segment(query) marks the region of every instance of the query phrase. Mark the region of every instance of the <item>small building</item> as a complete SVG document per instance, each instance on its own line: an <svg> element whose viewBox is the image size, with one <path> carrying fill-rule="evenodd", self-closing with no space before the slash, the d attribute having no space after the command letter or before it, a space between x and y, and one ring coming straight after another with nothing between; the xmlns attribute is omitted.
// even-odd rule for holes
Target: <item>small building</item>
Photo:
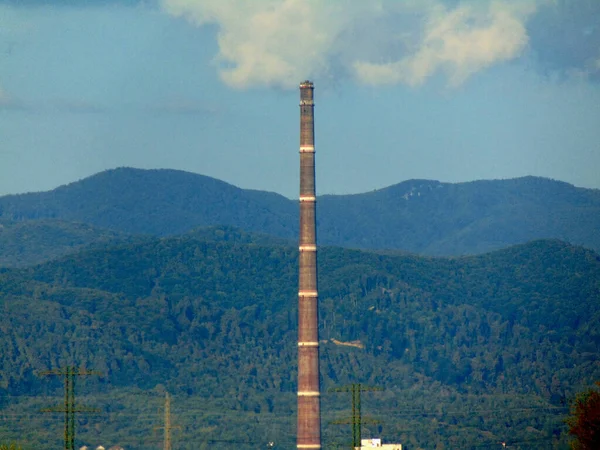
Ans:
<svg viewBox="0 0 600 450"><path fill-rule="evenodd" d="M376 448L383 450L402 450L402 444L383 444L381 438L371 438L369 439L361 439L361 446L357 450L369 449Z"/></svg>

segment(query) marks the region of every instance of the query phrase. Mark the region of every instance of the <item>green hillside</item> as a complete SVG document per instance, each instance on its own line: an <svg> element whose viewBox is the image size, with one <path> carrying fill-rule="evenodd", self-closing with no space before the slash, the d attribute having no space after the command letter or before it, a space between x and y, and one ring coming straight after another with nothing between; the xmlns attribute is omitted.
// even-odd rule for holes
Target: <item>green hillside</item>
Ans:
<svg viewBox="0 0 600 450"><path fill-rule="evenodd" d="M138 240L121 232L97 228L88 224L51 219L42 219L25 221L0 223L0 267L22 267L47 261L92 246L99 246L114 245L127 241Z"/></svg>
<svg viewBox="0 0 600 450"><path fill-rule="evenodd" d="M0 197L0 216L10 220L29 220L49 217L92 224L98 227L134 234L170 235L183 233L197 227L215 225L233 225L253 231L259 231L280 236L293 236L294 229L288 229L293 222L295 226L296 205L282 196L272 193L244 190L210 177L174 170L146 170L121 168L103 172L48 192L33 193Z"/></svg>
<svg viewBox="0 0 600 450"><path fill-rule="evenodd" d="M575 187L566 183L542 178L524 177L519 179L468 182L455 184L424 180L411 180L374 192L350 196L325 196L319 199L320 230L322 239L340 245L367 248L396 248L429 255L457 255L481 253L541 238L556 238L600 251L600 191Z"/></svg>
<svg viewBox="0 0 600 450"><path fill-rule="evenodd" d="M320 196L318 203L318 226L319 242L323 244L366 249L395 249L427 255L454 255L477 254L541 238L554 238L600 251L600 191L575 187L566 183L540 178L526 177L512 180L480 181L454 184L423 180L409 180L384 189L358 195ZM288 239L296 237L298 228L298 202L273 193L241 189L210 177L174 170L146 170L122 168L100 173L80 181L45 192L0 197L0 219L11 222L52 218L86 224L123 233L168 236L182 234L199 227L226 225ZM6 266L16 266L17 256L7 253L0 248Z"/></svg>
<svg viewBox="0 0 600 450"><path fill-rule="evenodd" d="M295 395L297 253L293 247L258 242L225 229L204 237L152 239L142 243L90 251L28 269L3 271L0 275L0 349L0 415L8 419L0 423L0 434L38 448L39 442L60 444L61 417L42 416L36 412L48 402L60 402L60 383L39 378L37 372L73 363L102 371L104 379L80 382L86 403L101 407L102 414L80 419L80 442L118 443L129 449L160 448L160 437L152 434L152 427L162 422L158 411L165 387L177 398L173 411L183 428L177 446L183 449L214 448L258 448L273 440L282 448L293 448ZM383 255L331 247L320 250L321 348L325 449L347 442L349 429L329 422L349 415L349 396L327 393L328 388L356 382L385 387L382 393L365 394L363 412L380 420L380 425L368 425L365 432L405 443L405 448L491 448L503 439L516 449L564 448L565 400L600 377L600 255L556 240L542 240L479 256L451 259Z"/></svg>

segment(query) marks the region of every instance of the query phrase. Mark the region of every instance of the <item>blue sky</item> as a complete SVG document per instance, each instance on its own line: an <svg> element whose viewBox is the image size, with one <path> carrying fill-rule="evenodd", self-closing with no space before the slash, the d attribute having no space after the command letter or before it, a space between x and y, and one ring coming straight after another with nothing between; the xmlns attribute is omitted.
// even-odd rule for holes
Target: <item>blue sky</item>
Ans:
<svg viewBox="0 0 600 450"><path fill-rule="evenodd" d="M298 186L298 83L308 77L315 82L318 192L339 194L365 192L417 177L451 182L536 175L563 180L583 187L600 188L600 3L596 0L371 0L255 0L0 0L0 195L50 189L114 167L175 168L212 176L245 188L268 190L295 198Z"/></svg>

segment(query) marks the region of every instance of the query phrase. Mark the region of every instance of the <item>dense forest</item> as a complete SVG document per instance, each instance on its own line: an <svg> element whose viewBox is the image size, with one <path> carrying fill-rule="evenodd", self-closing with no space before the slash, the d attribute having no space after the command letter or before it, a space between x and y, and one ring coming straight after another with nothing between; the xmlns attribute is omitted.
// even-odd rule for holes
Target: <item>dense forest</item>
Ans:
<svg viewBox="0 0 600 450"><path fill-rule="evenodd" d="M128 449L160 448L160 436L151 430L162 423L161 408L165 390L173 394L173 420L183 428L173 436L180 449L227 448L260 448L273 441L278 449L294 446L295 421L297 251L284 241L220 226L169 238L148 237L87 250L33 267L0 271L0 418L0 436L22 443L24 450L60 446L62 415L40 414L39 409L61 401L61 380L39 377L41 371L73 364L97 370L104 376L78 380L81 403L100 408L100 414L80 415L78 443L121 445ZM363 413L374 420L365 422L363 434L403 443L406 449L497 448L504 441L513 449L567 448L564 421L570 398L600 378L600 256L593 251L556 240L541 240L471 257L439 258L325 247L319 252L321 362L324 448L348 448L350 427L331 423L350 415L350 396L328 390L353 383L382 387L383 391L363 394Z"/></svg>
<svg viewBox="0 0 600 450"><path fill-rule="evenodd" d="M41 219L12 222L0 222L0 267L24 267L60 257L66 254L75 252L81 249L97 246L104 247L135 239L124 233L98 228L87 224L76 222L69 222L56 219Z"/></svg>
<svg viewBox="0 0 600 450"><path fill-rule="evenodd" d="M600 251L600 190L576 188L566 183L537 177L525 177L511 180L478 181L454 184L428 180L411 180L368 193L352 195L323 195L318 199L318 231L320 244L367 249L393 249L428 255L453 256L482 253L541 238L554 238ZM42 262L51 255L68 254L67 238L71 233L74 249L86 243L105 242L106 230L133 235L171 236L186 233L198 227L227 225L284 238L296 238L298 229L297 202L274 193L242 189L210 177L174 170L146 170L123 168L106 171L48 192L4 196L0 199L0 236L0 260L4 266L15 267L31 261ZM64 237L56 242L56 249L47 248L37 257L34 242L22 241L23 248L7 252L1 249L15 231L13 223L19 223L24 232L31 226L41 233L25 233L30 239L44 242L43 247L51 245L56 234ZM34 222L41 219L56 219L41 226ZM79 228L82 223L89 227L85 233ZM67 222L77 224L68 231Z"/></svg>

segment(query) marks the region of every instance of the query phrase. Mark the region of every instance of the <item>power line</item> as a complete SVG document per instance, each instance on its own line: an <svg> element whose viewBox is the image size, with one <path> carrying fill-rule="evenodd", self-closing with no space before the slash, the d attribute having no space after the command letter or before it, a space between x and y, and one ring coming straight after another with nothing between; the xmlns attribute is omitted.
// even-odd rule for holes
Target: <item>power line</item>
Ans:
<svg viewBox="0 0 600 450"><path fill-rule="evenodd" d="M419 409L404 409L400 410L395 408L378 408L379 412L384 413L388 416L399 417L431 417L448 416L452 417L479 414L483 414L516 413L520 412L533 415L539 415L546 411L549 415L553 415L569 411L568 407L535 406L537 407L525 407L486 409L450 410L451 411L427 411ZM216 416L214 417L251 416L260 417L273 416L282 419L295 417L292 413L270 412L257 412L238 410L217 410L209 411L196 408L187 408L187 411L178 413L178 417L195 416L201 415L203 417ZM118 411L113 412L94 410L95 415L108 416L111 418L130 417L154 419L162 413L156 412L142 412L134 413ZM36 413L12 412L0 412L0 421L5 417L35 417ZM339 413L333 412L323 414L325 417L337 415ZM61 412L52 410L47 412Z"/></svg>

